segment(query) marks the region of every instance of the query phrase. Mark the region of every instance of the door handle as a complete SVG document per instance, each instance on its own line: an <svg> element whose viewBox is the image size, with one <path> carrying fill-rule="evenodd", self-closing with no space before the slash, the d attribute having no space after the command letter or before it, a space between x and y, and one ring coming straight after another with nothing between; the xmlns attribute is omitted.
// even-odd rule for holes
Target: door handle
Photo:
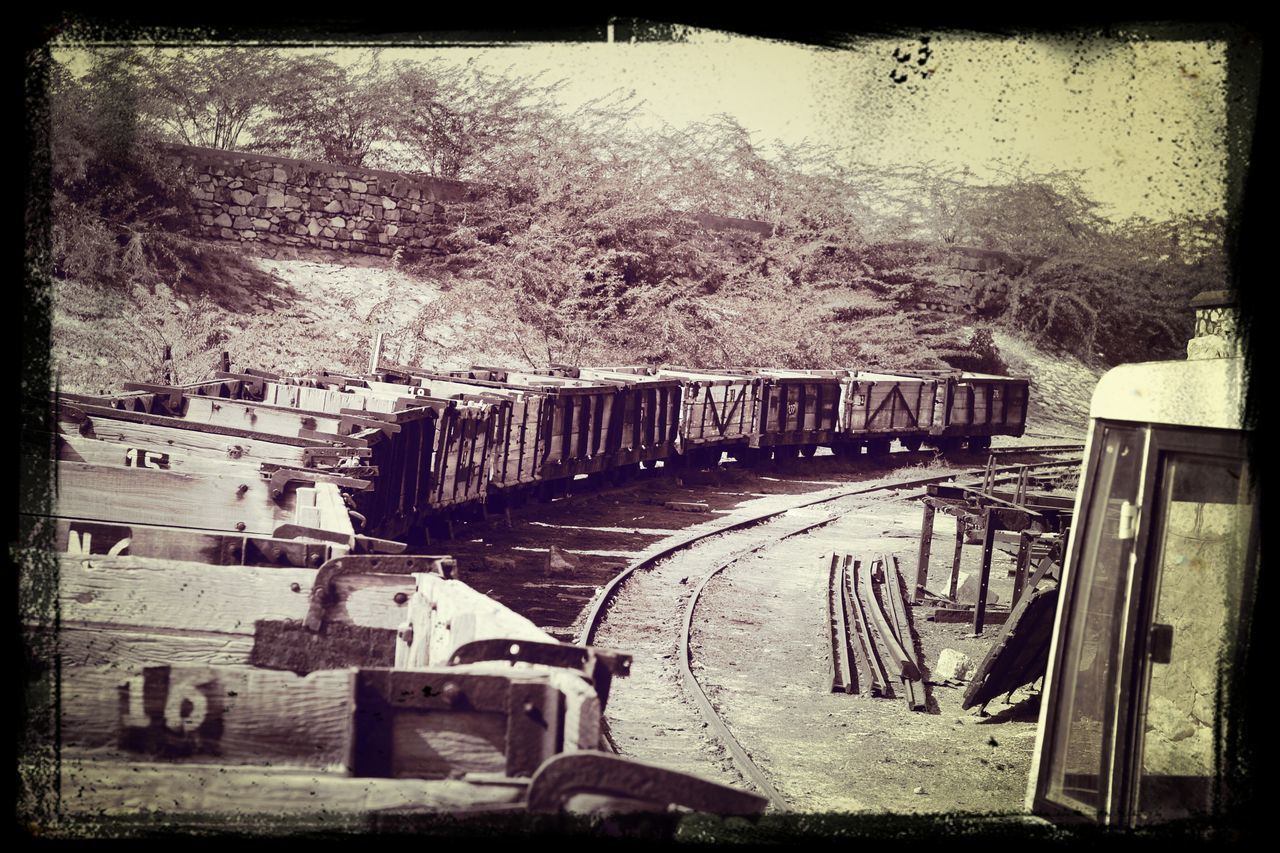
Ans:
<svg viewBox="0 0 1280 853"><path fill-rule="evenodd" d="M1173 640L1173 626L1166 624L1153 624L1149 636L1149 655L1152 663L1167 664L1171 663L1171 655Z"/></svg>

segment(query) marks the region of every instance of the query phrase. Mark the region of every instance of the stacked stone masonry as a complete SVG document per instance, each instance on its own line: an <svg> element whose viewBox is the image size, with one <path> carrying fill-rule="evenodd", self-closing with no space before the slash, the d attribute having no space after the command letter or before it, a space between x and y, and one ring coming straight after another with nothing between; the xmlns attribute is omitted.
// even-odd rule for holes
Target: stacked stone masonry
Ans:
<svg viewBox="0 0 1280 853"><path fill-rule="evenodd" d="M1236 309L1232 306L1220 306L1216 307L1200 308L1195 310L1196 322L1196 336L1216 335L1228 340L1233 340L1237 337L1236 320Z"/></svg>
<svg viewBox="0 0 1280 853"><path fill-rule="evenodd" d="M189 182L195 214L192 226L202 236L246 242L305 247L390 256L398 249L443 253L446 249L442 238L450 229L451 214L462 203L478 200L484 190L476 185L455 181L410 176L386 171L278 157L270 155L173 145L166 148L178 162Z"/></svg>

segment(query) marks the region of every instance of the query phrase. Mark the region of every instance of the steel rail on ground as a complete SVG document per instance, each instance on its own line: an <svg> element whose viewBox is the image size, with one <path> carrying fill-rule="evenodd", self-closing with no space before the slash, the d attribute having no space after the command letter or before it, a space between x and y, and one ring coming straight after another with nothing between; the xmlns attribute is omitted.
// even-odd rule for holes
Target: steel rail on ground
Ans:
<svg viewBox="0 0 1280 853"><path fill-rule="evenodd" d="M883 491L894 491L988 473L985 468L897 480L872 486L860 486L817 498L806 500L687 536L635 562L613 578L594 602L587 618L579 644L589 646L614 597L630 576L704 540L765 522L793 511L836 501L843 498ZM709 580L723 570L749 556L790 538L834 522L845 514L839 512L736 553L717 565L702 579L686 606L680 643L680 664L682 680L710 727L720 738L747 778L757 785L777 810L787 810L786 801L755 763L712 706L691 670L689 642L693 613L702 592ZM1082 460L1059 460L1050 462L1000 466L990 472L1006 475L1033 468L1052 468L1078 466ZM605 719L601 718L603 745L616 754L620 752Z"/></svg>

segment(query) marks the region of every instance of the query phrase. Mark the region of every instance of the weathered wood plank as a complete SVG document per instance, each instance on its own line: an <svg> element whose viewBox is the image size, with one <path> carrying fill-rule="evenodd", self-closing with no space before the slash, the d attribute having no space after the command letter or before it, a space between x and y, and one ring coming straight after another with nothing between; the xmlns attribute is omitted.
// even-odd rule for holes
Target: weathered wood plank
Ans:
<svg viewBox="0 0 1280 853"><path fill-rule="evenodd" d="M316 483L315 489L316 501L315 505L318 512L320 528L345 536L355 536L353 524L339 489L332 483Z"/></svg>
<svg viewBox="0 0 1280 853"><path fill-rule="evenodd" d="M288 489L279 501L273 500L267 483L260 478L221 475L185 474L161 470L120 468L109 466L59 461L56 465L57 488L56 515L112 522L130 522L211 530L233 530L270 535L278 525L293 521L295 497Z"/></svg>
<svg viewBox="0 0 1280 853"><path fill-rule="evenodd" d="M203 422L185 418L122 410L82 403L75 403L59 413L60 419L75 421L85 418L126 422L191 431L196 431L220 436L225 439L248 439L304 447L322 447L331 445L336 442L363 447L368 444L348 437L310 431L286 434L270 433L259 430ZM222 401L229 405L231 401ZM210 398L194 398L206 400Z"/></svg>
<svg viewBox="0 0 1280 853"><path fill-rule="evenodd" d="M94 557L87 559L74 555L62 555L59 560L59 591L62 619L73 622L251 635L256 619L305 619L316 570L269 567L215 567L194 563L135 557Z"/></svg>
<svg viewBox="0 0 1280 853"><path fill-rule="evenodd" d="M306 447L169 426L160 426L102 417L89 417L88 436L96 439L158 452L179 451L210 456L215 459L240 460L299 466L306 464ZM64 423L62 427L65 432L70 426Z"/></svg>
<svg viewBox="0 0 1280 853"><path fill-rule="evenodd" d="M317 570L278 567L214 566L160 559L63 555L58 562L63 621L137 628L244 635L253 635L256 620L305 620ZM325 610L325 621L394 630L407 618L409 598L416 586L413 575L347 574L334 577L332 601Z"/></svg>
<svg viewBox="0 0 1280 853"><path fill-rule="evenodd" d="M112 757L143 759L217 761L229 764L266 764L283 761L302 766L347 767L352 753L351 711L356 673L354 669L320 671L305 675L241 667L160 666L129 672L114 666L98 667L64 667L61 672L61 737L63 745Z"/></svg>
<svg viewBox="0 0 1280 853"><path fill-rule="evenodd" d="M345 555L350 549L340 544L215 531L204 531L155 525L119 524L72 518L49 519L30 515L20 515L20 524L25 531L37 524L53 522L55 549L72 554L146 557L218 565L270 565L315 568L333 557Z"/></svg>
<svg viewBox="0 0 1280 853"><path fill-rule="evenodd" d="M330 818L318 827L332 827L335 812L356 814L393 809L399 812L455 811L486 804L516 803L525 793L520 786L476 785L454 780L351 778L335 773L308 771L297 768L262 768L198 764L181 765L91 760L64 752L61 764L61 809L66 815L90 817L148 812L164 825L164 817L201 814L245 815L321 815Z"/></svg>
<svg viewBox="0 0 1280 853"><path fill-rule="evenodd" d="M506 768L506 749L507 715L503 713L482 713L474 711L441 711L422 712L400 711L393 715L391 723L391 776L398 778L443 778L464 773L504 773Z"/></svg>
<svg viewBox="0 0 1280 853"><path fill-rule="evenodd" d="M320 412L310 412L284 407L203 397L188 397L183 418L188 421L242 429L294 437L299 436L303 430L331 434L341 434L341 417Z"/></svg>
<svg viewBox="0 0 1280 853"><path fill-rule="evenodd" d="M139 629L107 627L99 624L74 624L64 622L57 634L57 647L64 666L114 666L130 672L146 666L169 665L243 665L249 662L253 644L248 636L221 633L177 632L162 632L154 628Z"/></svg>
<svg viewBox="0 0 1280 853"><path fill-rule="evenodd" d="M352 389L343 391L326 388L316 388L276 383L267 383L264 402L279 406L327 413L333 415L340 415L343 409L356 409L365 411L388 413L396 411L398 402L412 402L413 395L404 393L376 393L366 389Z"/></svg>
<svg viewBox="0 0 1280 853"><path fill-rule="evenodd" d="M58 460L127 468L165 470L187 474L208 474L255 478L261 477L259 464L235 459L228 453L220 457L167 448L135 447L114 442L88 438L64 432L57 436Z"/></svg>

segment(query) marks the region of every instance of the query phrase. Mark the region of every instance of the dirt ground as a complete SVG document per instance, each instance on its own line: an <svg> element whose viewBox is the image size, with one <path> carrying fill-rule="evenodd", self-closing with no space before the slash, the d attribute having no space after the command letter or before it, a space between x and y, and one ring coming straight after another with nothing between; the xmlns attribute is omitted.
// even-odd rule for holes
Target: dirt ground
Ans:
<svg viewBox="0 0 1280 853"><path fill-rule="evenodd" d="M928 684L926 712L911 712L904 700L831 693L825 603L830 553L896 553L904 577L914 577L922 508L888 492L790 512L776 521L707 540L634 575L622 588L593 643L635 655L631 677L615 681L606 715L615 741L625 754L736 785L750 787L721 745L710 735L681 683L677 667L679 624L691 592L711 568L745 549L840 511L840 520L735 563L710 582L695 613L692 653L696 676L736 734L793 808L800 811L937 812L1016 812L1022 809L1037 721L1038 699L1028 688L990 704L987 716L959 709L964 684ZM926 454L895 453L883 465L861 466L821 456L755 472L729 464L717 471L640 481L626 488L525 507L513 512L511 528L499 521L447 545L463 567L464 579L566 640L578 637L585 609L602 586L625 566L689 534L856 485L946 471ZM926 622L930 607L913 608L912 621L927 678L943 649L956 649L980 663L1000 628L997 624L975 638L968 624ZM938 517L928 586L945 590L954 534L945 516ZM1011 596L1010 556L997 550L990 585L1003 602ZM546 549L553 544L578 565L548 577ZM665 501L696 500L707 502L710 513L690 514L664 508ZM966 546L961 571L976 571L982 547ZM959 470L980 465L977 457L948 466Z"/></svg>
<svg viewBox="0 0 1280 853"><path fill-rule="evenodd" d="M921 513L915 505L889 499L861 499L839 521L732 566L709 583L696 613L695 651L700 679L731 727L797 811L1012 812L1022 810L1036 728L1039 699L1025 689L1014 694L1011 705L990 704L986 717L959 707L964 688L927 682L942 650L950 647L981 662L999 629L988 626L981 637L973 637L971 625L926 622L927 606L909 608L926 679L927 711L912 712L901 694L892 698L832 693L826 601L830 554L896 553L903 573L913 577ZM1013 585L1002 559L993 560L993 587L1007 599ZM981 546L968 546L961 569L977 567ZM933 566L929 586L943 588L947 566ZM939 548L952 540L939 536Z"/></svg>

